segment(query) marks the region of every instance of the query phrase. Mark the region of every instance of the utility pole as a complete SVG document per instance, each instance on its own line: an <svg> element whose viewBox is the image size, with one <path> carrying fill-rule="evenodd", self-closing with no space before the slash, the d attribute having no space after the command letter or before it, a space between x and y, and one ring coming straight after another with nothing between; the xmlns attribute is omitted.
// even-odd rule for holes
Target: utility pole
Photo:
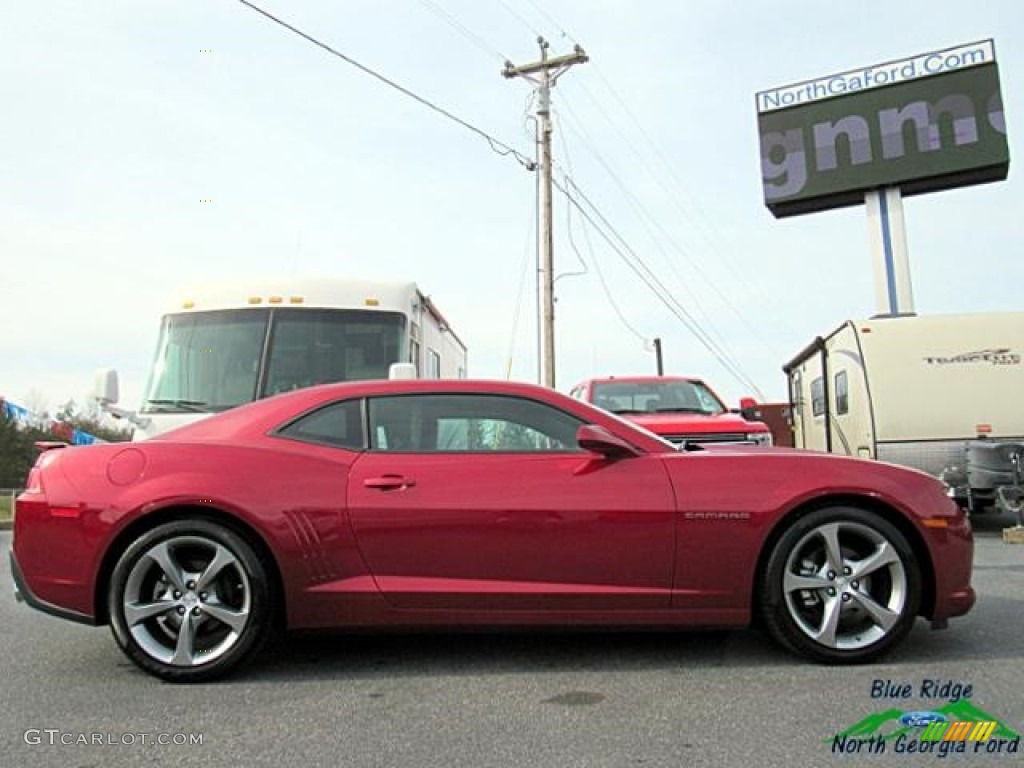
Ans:
<svg viewBox="0 0 1024 768"><path fill-rule="evenodd" d="M505 78L523 77L537 85L537 104L536 113L539 119L541 152L540 157L540 247L541 255L538 273L541 297L540 324L540 383L550 388L555 388L553 237L552 206L552 170L551 137L553 132L550 109L550 92L559 77L574 64L584 63L589 60L584 50L577 43L573 53L553 58L548 58L549 43L540 36L537 41L540 47L541 57L539 61L519 66L507 61L502 74Z"/></svg>

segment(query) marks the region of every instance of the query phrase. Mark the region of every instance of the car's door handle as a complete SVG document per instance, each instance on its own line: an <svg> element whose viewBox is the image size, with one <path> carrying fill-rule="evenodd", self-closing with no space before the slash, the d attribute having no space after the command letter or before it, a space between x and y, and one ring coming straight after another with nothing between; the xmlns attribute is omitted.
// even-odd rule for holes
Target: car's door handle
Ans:
<svg viewBox="0 0 1024 768"><path fill-rule="evenodd" d="M382 490L391 490L404 489L415 485L415 480L399 475L390 474L377 477L372 477L364 479L363 483L365 487Z"/></svg>

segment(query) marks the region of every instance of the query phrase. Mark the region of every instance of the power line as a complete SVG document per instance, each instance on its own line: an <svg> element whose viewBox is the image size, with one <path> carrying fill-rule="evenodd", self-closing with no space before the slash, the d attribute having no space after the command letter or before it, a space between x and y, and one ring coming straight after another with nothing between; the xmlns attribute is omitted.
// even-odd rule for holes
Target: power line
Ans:
<svg viewBox="0 0 1024 768"><path fill-rule="evenodd" d="M671 189L628 138L627 134L616 124L599 100L581 83L577 84L581 91L588 97L634 155L643 167L667 194L666 199L672 202L682 216L696 224L693 230L701 235L710 247L719 262L723 263L731 272L733 282L744 285L750 290L755 288L731 256L730 247L720 245L717 241L720 235L710 216L705 212L699 201L686 186L675 171L667 156L626 102L613 87L610 81L599 67L595 66L595 71L607 90L633 124L639 134L647 143L653 151L656 166L667 174L667 178L675 184L675 190ZM739 311L729 306L754 335L758 336L766 345L770 345L755 325L751 324ZM684 206L676 191L688 199L688 208ZM764 298L762 294L755 291L759 297ZM777 314L776 321L783 320Z"/></svg>
<svg viewBox="0 0 1024 768"><path fill-rule="evenodd" d="M526 294L526 283L529 270L530 256L535 254L535 248L537 225L537 209L531 205L530 220L527 229L527 239L520 267L519 282L510 333L510 337L506 369L506 379L511 379L513 363L523 300Z"/></svg>
<svg viewBox="0 0 1024 768"><path fill-rule="evenodd" d="M595 216L591 215L569 191L567 187L555 181L555 186L566 195L567 199L594 228L605 241L652 292L690 331L702 346L739 382L748 387L763 401L764 396L759 387L704 330L692 315L678 301L593 203L571 179L566 176L565 181L586 204ZM600 221L602 226L598 226L594 216Z"/></svg>
<svg viewBox="0 0 1024 768"><path fill-rule="evenodd" d="M483 138L494 152L503 156L511 156L530 172L536 170L536 164L524 154L495 138L479 128L379 73L255 5L247 0L239 0L239 2L281 26L392 88Z"/></svg>
<svg viewBox="0 0 1024 768"><path fill-rule="evenodd" d="M615 314L626 329L646 346L651 340L636 329L625 316L613 296L602 271L591 241L588 229L584 229L584 235L590 255L590 260L593 265L595 273L606 297ZM570 224L569 237L570 245L583 263L583 259L572 238ZM566 200L570 203L569 208L575 207L574 200L566 193Z"/></svg>
<svg viewBox="0 0 1024 768"><path fill-rule="evenodd" d="M432 0L419 0L425 6L449 24L480 50L496 58L503 63L509 58L499 51L480 36L463 24L452 14L445 10Z"/></svg>
<svg viewBox="0 0 1024 768"><path fill-rule="evenodd" d="M636 197L629 192L621 180L590 142L583 131L583 140L595 157L617 184L640 216L653 240L695 305L705 315L709 314L695 295L688 291L686 282L676 269L675 264L651 229L651 224L657 229L675 251L686 259L694 270L732 313L757 337L766 345L771 346L761 333L707 275L702 270L682 246L672 238ZM675 182L677 188L685 192L685 187L673 170L667 158L602 71L598 68L598 74L608 91L633 123L638 127L641 135L653 149L660 164L668 171L670 179ZM616 131L644 167L659 183L686 219L687 214L662 179L653 171L645 158L616 124L605 109L581 81L578 86L595 104L606 120ZM697 219L696 223L705 225L703 230L699 229L721 260L727 264L740 282L746 282L745 277L710 236L710 220L704 215L704 222ZM530 6L550 24L556 28L561 36L578 45L576 40L543 5L535 0L527 0ZM533 32L538 31L519 14L513 12L503 0L499 0L506 10ZM721 347L725 347L721 334L707 318L711 330L718 339L715 343ZM569 242L579 259L583 260L573 240L570 222L569 229ZM639 336L625 320L613 302L613 306L623 323ZM600 279L600 274L591 246L591 258ZM565 106L572 112L571 104L567 101ZM611 302L611 297L604 285L606 294ZM589 232L584 228L584 233L589 239ZM698 206L697 213L704 213Z"/></svg>
<svg viewBox="0 0 1024 768"><path fill-rule="evenodd" d="M557 21L546 9L534 0L528 0L531 6L544 17L554 26L558 29L562 37L567 39L575 45L577 45L578 41L566 32L564 28Z"/></svg>
<svg viewBox="0 0 1024 768"><path fill-rule="evenodd" d="M539 228L539 210L535 205L531 205L526 244L521 262L519 284L511 328L508 355L506 366L506 379L511 379L516 344L522 305L526 292L526 285L531 253L534 257L535 268L534 273L536 274L537 240ZM534 125L534 135L530 136L535 146L539 146L537 139L538 126L536 119L529 115L530 100L528 97L524 110L524 131L528 122L532 121ZM534 200L539 196L540 174L534 174ZM535 316L539 316L539 292L536 296ZM539 350L540 344L540 328L538 323L536 345ZM538 354L536 374L539 381L540 375L539 356Z"/></svg>
<svg viewBox="0 0 1024 768"><path fill-rule="evenodd" d="M514 18L535 36L538 38L544 36L520 14L513 9L508 3L503 0L498 0L499 4Z"/></svg>
<svg viewBox="0 0 1024 768"><path fill-rule="evenodd" d="M651 341L638 331L627 319L615 300L601 270L590 236L590 229L583 227L583 234L594 271L605 295L615 314L626 329L646 345ZM573 229L572 212L574 208L570 196L566 194L566 199L569 204L566 208L567 235L570 246L584 268L584 272L580 273L574 272L561 275L559 277L587 274L588 263L580 251L573 236ZM563 151L570 174L574 172L568 145L563 132L559 134Z"/></svg>
<svg viewBox="0 0 1024 768"><path fill-rule="evenodd" d="M770 346L760 332L701 270L696 263L631 193L588 140L585 131L581 131L584 142L641 215L651 235L650 224L654 225L668 241L675 251L686 258L693 268L729 310L740 319L754 335ZM600 67L595 64L595 70L608 91L637 128L642 136L653 149L661 167L667 170L672 181L676 183L678 189L686 191L664 153L637 118L629 106L614 88ZM608 123L618 133L620 138L639 160L641 164L668 194L668 198L674 202L684 217L689 218L686 212L664 182L651 168L645 158L616 124L602 104L581 81L578 86L596 106ZM701 232L716 253L731 269L739 282L746 282L744 276L729 258L727 252L719 248L710 235L710 221L705 214L704 219L705 229ZM562 37L576 44L575 38L536 0L527 0L532 7L557 29ZM686 291L686 282L675 268L675 264L654 237L655 242ZM707 315L699 300L691 294L693 302ZM567 99L564 106L574 115L571 104ZM703 213L699 206L695 205L697 213ZM721 334L712 327L721 342Z"/></svg>
<svg viewBox="0 0 1024 768"><path fill-rule="evenodd" d="M637 213L641 221L672 271L678 279L681 287L689 295L690 300L705 317L711 332L717 336L720 344L724 343L721 333L709 318L710 313L698 297L687 287L687 282L679 272L675 263L659 238L657 232L667 242L676 253L685 259L691 269L709 288L719 301L747 326L751 333L759 338L767 346L771 345L740 311L733 302L705 272L696 261L668 232L665 228L647 209L639 199L635 196L597 149L589 138L585 129L580 127L576 129L586 147L615 183ZM624 140L652 176L655 176L639 153L620 132ZM567 114L572 117L575 123L582 125L570 103L566 101ZM609 123L618 130L612 121L605 115Z"/></svg>
<svg viewBox="0 0 1024 768"><path fill-rule="evenodd" d="M601 222L611 233L605 232L571 195L563 187L559 187L567 196L570 201L605 241L678 320L684 324L702 346L738 381L756 393L760 399L764 399L763 393L756 384L707 333L693 316L679 302L614 228L607 219L574 183L573 188L594 212ZM612 241L612 236L619 241L619 245Z"/></svg>

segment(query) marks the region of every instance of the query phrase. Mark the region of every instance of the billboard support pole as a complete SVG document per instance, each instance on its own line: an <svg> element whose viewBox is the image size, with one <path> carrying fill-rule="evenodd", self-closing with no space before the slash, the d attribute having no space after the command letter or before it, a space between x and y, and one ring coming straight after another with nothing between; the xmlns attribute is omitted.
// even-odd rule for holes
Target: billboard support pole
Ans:
<svg viewBox="0 0 1024 768"><path fill-rule="evenodd" d="M865 198L870 244L874 269L874 280L876 303L876 314L882 316L915 315L901 189L896 186L867 191Z"/></svg>

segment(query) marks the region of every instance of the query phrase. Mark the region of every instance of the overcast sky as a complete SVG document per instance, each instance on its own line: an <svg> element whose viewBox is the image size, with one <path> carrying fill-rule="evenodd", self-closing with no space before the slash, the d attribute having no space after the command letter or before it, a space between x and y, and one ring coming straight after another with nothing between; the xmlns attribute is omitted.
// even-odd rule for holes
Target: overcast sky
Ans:
<svg viewBox="0 0 1024 768"><path fill-rule="evenodd" d="M6 2L0 31L0 252L4 269L0 317L0 396L52 409L68 398L84 399L96 367L118 368L126 405L137 406L155 344L161 309L177 286L241 276L328 275L412 279L432 297L469 348L472 377L504 378L535 380L534 177L483 139L262 17L236 0L106 0L102 2ZM582 45L592 59L563 75L554 92L556 162L769 400L786 398L782 365L817 334L876 311L864 207L775 220L763 204L754 96L759 90L986 38L995 38L1012 160L1009 181L909 198L905 204L914 293L919 314L1019 310L1024 302L1024 191L1017 166L1024 127L1024 4L1017 0L906 0L733 2L677 0L253 0L272 13L530 156L529 83L500 77L505 58L522 64L538 58L537 34L550 39L552 56ZM668 372L702 375L732 402L752 392L717 361L560 197L556 199L557 376L559 390L589 376L654 372L650 338L662 338Z"/></svg>

